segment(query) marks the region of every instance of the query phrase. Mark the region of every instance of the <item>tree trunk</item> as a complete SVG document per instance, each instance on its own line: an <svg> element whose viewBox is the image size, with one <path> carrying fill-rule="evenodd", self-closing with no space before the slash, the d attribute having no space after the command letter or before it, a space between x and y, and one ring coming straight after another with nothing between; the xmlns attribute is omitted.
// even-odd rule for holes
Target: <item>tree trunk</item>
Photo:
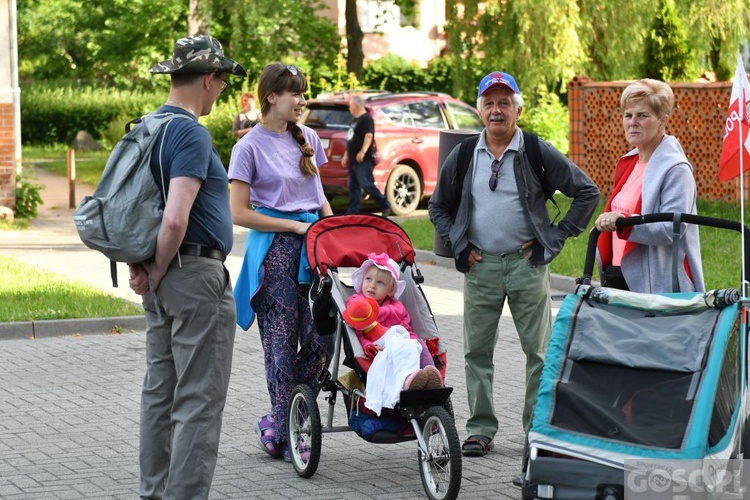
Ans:
<svg viewBox="0 0 750 500"><path fill-rule="evenodd" d="M200 0L189 0L188 32L188 36L201 35L210 35L210 31L208 26L204 17L204 13L206 14L206 19L209 14L204 12L206 10L205 3Z"/></svg>
<svg viewBox="0 0 750 500"><path fill-rule="evenodd" d="M363 67L364 55L362 44L364 36L358 19L357 6L356 0L346 0L345 14L346 26L347 48L347 72L355 74L358 80L361 80Z"/></svg>

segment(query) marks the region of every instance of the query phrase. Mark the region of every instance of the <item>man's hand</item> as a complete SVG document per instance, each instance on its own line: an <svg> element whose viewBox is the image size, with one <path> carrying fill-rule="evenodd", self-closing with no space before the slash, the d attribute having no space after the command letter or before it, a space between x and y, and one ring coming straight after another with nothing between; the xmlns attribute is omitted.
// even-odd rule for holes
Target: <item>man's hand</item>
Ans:
<svg viewBox="0 0 750 500"><path fill-rule="evenodd" d="M364 153L360 151L360 152L357 153L356 158L357 163L362 163L364 160L365 153Z"/></svg>
<svg viewBox="0 0 750 500"><path fill-rule="evenodd" d="M532 248L537 241L536 238L533 239L523 243L521 249L524 251L528 250L525 255L527 260L530 260L532 255Z"/></svg>
<svg viewBox="0 0 750 500"><path fill-rule="evenodd" d="M473 268L474 265L478 262L483 260L482 256L481 255L476 249L472 249L469 256L468 260L469 268Z"/></svg>
<svg viewBox="0 0 750 500"><path fill-rule="evenodd" d="M129 280L129 286L137 295L145 295L150 293L148 281L148 274L145 268L140 264L128 263L130 279Z"/></svg>
<svg viewBox="0 0 750 500"><path fill-rule="evenodd" d="M347 153L345 153L341 160L341 163L343 167L347 167L349 166L349 162Z"/></svg>

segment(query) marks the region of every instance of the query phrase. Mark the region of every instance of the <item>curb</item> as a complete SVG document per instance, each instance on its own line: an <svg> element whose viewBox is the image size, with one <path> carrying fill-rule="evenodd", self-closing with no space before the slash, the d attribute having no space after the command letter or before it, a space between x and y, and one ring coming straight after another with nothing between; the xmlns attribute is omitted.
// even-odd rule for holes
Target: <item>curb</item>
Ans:
<svg viewBox="0 0 750 500"><path fill-rule="evenodd" d="M34 339L51 338L74 335L104 334L142 332L146 330L145 316L124 316L120 317L66 319L62 320L29 321L0 323L0 341L5 340ZM417 261L454 269L454 263L453 259L435 255L432 251L415 249L416 259ZM550 285L554 292L573 292L576 286L575 278L550 273Z"/></svg>
<svg viewBox="0 0 750 500"><path fill-rule="evenodd" d="M102 334L143 332L146 328L145 316L123 316L119 317L65 319L61 320L28 321L0 323L0 340L36 339L51 338L74 335Z"/></svg>

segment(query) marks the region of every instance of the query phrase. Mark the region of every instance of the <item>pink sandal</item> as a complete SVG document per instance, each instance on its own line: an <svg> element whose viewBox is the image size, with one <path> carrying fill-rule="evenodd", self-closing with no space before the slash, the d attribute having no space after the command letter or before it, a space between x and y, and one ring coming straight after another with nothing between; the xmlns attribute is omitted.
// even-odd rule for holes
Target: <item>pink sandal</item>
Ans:
<svg viewBox="0 0 750 500"><path fill-rule="evenodd" d="M272 418L268 415L264 415L259 421L255 429L261 449L273 458L281 458L281 453L277 445L276 438L276 434Z"/></svg>

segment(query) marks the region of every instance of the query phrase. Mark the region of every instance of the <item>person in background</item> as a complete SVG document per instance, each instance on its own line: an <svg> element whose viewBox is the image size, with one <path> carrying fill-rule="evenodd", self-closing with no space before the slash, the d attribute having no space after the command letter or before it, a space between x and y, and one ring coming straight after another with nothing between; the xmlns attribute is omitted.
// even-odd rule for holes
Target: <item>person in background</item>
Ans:
<svg viewBox="0 0 750 500"><path fill-rule="evenodd" d="M460 190L456 175L463 170L459 164L459 145L448 155L439 172L438 183L429 203L429 215L437 233L445 242L454 257L457 269L465 274L463 323L465 368L469 415L466 427L469 435L462 445L462 454L481 458L491 451L498 424L493 401L494 364L493 355L498 338L498 324L507 299L522 349L526 355L526 382L522 427L528 434L551 326L549 262L560 252L567 238L578 235L586 228L599 200L599 191L594 182L578 167L546 141L538 140L538 146L546 174L544 183L572 199L570 207L558 225L552 225L547 211L542 180L535 176L524 136L517 124L523 105L523 99L512 75L497 71L486 75L479 83L477 105L485 126L478 139ZM514 484L520 484L520 478L514 478Z"/></svg>
<svg viewBox="0 0 750 500"><path fill-rule="evenodd" d="M267 385L272 409L257 422L256 430L261 448L272 457L291 461L290 448L299 444L288 442L286 413L292 390L297 384L306 383L316 394L320 391L319 377L331 360L334 336L319 336L315 329L308 300L308 296L312 275L304 250L304 236L310 224L322 216L332 215L331 208L323 193L318 168L328 162L320 140L313 130L297 123L306 103L307 79L298 67L273 62L264 68L259 79L258 93L261 109L260 123L233 147L229 167L231 215L234 223L249 229L244 260L236 285L237 323L245 330L249 329L256 315L263 349Z"/></svg>
<svg viewBox="0 0 750 500"><path fill-rule="evenodd" d="M614 186L603 213L596 219L595 226L601 233L597 242L599 271L603 286L645 293L705 291L702 267L698 224L681 224L677 272L679 290L672 290L673 222L666 222L616 228L616 220L626 216L668 212L697 214L697 190L692 167L677 139L664 131L674 108L674 93L668 84L657 80L643 79L630 84L623 92L620 99L626 140L635 148L618 160L615 171Z"/></svg>
<svg viewBox="0 0 750 500"><path fill-rule="evenodd" d="M146 373L142 391L140 433L140 499L207 499L217 460L223 413L230 378L235 332L235 309L230 276L223 263L233 244L233 229L229 209L228 178L207 130L197 119L209 114L219 95L228 87L228 75L246 76L245 70L236 62L224 56L221 44L211 36L192 36L176 41L172 58L151 67L150 72L172 75L169 97L157 112L183 114L187 119L173 120L157 138L150 166L156 182L161 186L163 167L167 197L153 261L129 265L130 287L143 298L146 321Z"/></svg>
<svg viewBox="0 0 750 500"><path fill-rule="evenodd" d="M364 101L360 96L353 96L349 102L349 111L356 119L348 131L346 151L342 159L342 166L348 167L348 181L349 201L347 213L357 213L360 209L361 199L363 191L380 205L384 217L391 215L391 206L387 198L375 186L373 174L374 167L373 156L375 150L374 145L374 136L375 132L374 121L365 108Z"/></svg>
<svg viewBox="0 0 750 500"><path fill-rule="evenodd" d="M248 133L258 122L259 118L259 113L255 106L255 95L251 92L243 92L240 99L242 109L243 110L236 115L233 122L232 133L238 140Z"/></svg>

